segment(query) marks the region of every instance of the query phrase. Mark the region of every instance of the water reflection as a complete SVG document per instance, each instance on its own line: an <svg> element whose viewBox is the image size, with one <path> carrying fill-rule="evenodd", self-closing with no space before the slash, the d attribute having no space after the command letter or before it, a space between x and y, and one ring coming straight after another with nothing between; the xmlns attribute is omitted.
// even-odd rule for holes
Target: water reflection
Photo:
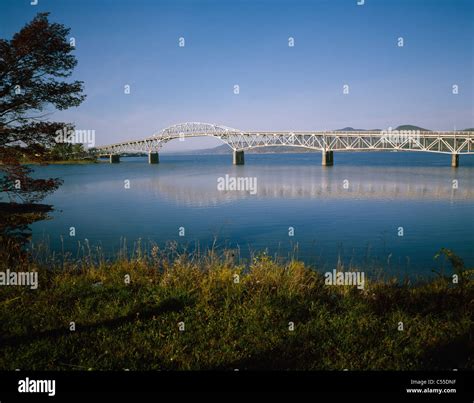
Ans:
<svg viewBox="0 0 474 403"><path fill-rule="evenodd" d="M366 265L368 261L386 262L391 255L389 266L401 266L410 272L431 273L434 254L442 247L450 248L463 258L468 268L474 261L474 159L464 158L459 169L450 169L443 156L373 154L369 155L340 155L332 168L320 167L320 156L308 155L249 155L244 166L232 166L228 156L164 156L159 165L149 166L144 159L125 159L119 164L39 167L37 172L43 177L62 177L65 183L45 201L55 206L52 220L36 223L33 228L34 240L40 240L46 235L50 241L51 250L75 252L79 240L88 239L92 245L99 245L112 254L117 250L121 237L133 241L141 238L165 245L169 240L188 245L198 244L204 247L212 245L216 236L222 244L286 255L298 244L298 258L320 267L326 264L331 267L341 259ZM257 178L257 193L252 196L249 191L218 191L217 179L224 176ZM69 237L70 226L76 227L76 237ZM186 236L179 236L179 227L186 227ZM398 227L404 227L404 236L398 236ZM289 226L295 229L294 237L289 236ZM123 187L126 180L130 181L130 189Z"/></svg>
<svg viewBox="0 0 474 403"><path fill-rule="evenodd" d="M162 174L151 177L135 179L134 185L138 189L153 193L158 196L183 205L204 207L216 205L244 199L339 199L370 200L442 200L451 202L474 199L474 187L470 186L468 180L444 168L394 169L367 168L360 172L343 168L333 172L319 168L285 166L285 169L268 169L257 167L224 171L220 174L205 172ZM253 196L249 190L217 190L217 180L227 174L235 178L257 177L257 193Z"/></svg>

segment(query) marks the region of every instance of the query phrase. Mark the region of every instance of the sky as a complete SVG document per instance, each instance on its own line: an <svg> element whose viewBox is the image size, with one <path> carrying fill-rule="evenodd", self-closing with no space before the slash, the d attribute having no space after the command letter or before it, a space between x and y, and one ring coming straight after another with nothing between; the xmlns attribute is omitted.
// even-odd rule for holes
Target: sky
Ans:
<svg viewBox="0 0 474 403"><path fill-rule="evenodd" d="M79 107L53 113L51 119L75 123L77 130L95 130L97 145L147 137L173 124L196 121L214 123L245 130L333 130L349 126L368 129L386 129L403 124L412 124L435 130L474 128L474 0L365 0L363 5L357 5L363 0L169 0L38 0L38 5L31 5L32 0L0 0L0 38L9 39L39 12L50 11L50 20L68 26L75 41L78 63L72 78L84 81L86 100ZM219 145L219 139L199 138L170 142L163 151L182 151ZM453 85L458 85L458 93L453 95ZM289 46L289 37L294 38L294 46ZM180 46L180 38L184 38L184 46ZM124 93L128 84L131 93ZM349 91L344 95L345 84Z"/></svg>

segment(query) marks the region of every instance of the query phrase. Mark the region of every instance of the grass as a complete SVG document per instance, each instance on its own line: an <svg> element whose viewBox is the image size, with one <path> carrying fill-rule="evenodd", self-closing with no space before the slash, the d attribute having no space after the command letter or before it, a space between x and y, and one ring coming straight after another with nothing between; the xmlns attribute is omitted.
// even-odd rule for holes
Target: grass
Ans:
<svg viewBox="0 0 474 403"><path fill-rule="evenodd" d="M101 370L105 369L158 370L260 369L359 370L473 369L473 318L474 290L471 271L462 271L459 284L453 284L450 277L439 276L429 281L415 284L390 280L368 281L362 291L350 286L326 286L322 275L296 261L277 263L266 255L256 256L250 264L244 265L228 250L219 255L211 251L204 256L165 253L155 246L149 255L119 256L111 262L101 257L84 256L78 259L54 259L46 264L39 258L16 270L38 270L39 286L37 290L16 286L0 286L0 369L22 369ZM294 331L289 331L289 322L294 322ZM403 322L403 331L398 330L399 322ZM72 320L77 328L70 330Z"/></svg>

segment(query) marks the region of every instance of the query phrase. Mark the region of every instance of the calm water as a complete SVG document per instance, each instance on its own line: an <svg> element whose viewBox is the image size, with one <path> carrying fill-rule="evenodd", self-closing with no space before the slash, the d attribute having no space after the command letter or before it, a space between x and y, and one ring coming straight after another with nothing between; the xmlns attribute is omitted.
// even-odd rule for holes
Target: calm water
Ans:
<svg viewBox="0 0 474 403"><path fill-rule="evenodd" d="M55 206L54 219L35 224L33 228L34 242L47 238L53 250L61 251L61 234L65 249L75 253L79 241L89 240L90 245L100 245L108 254L119 250L121 236L131 243L139 238L152 240L162 245L171 240L193 247L198 241L202 248L211 245L216 237L218 246L240 247L243 257L250 251L267 249L269 253L286 256L294 250L299 258L322 269L333 268L339 259L346 264L367 264L402 273L427 275L440 264L432 258L441 247L451 248L469 264L474 266L474 156L461 156L458 170L450 168L450 156L420 153L335 153L335 166L326 168L320 165L321 155L312 154L256 155L246 154L246 166L232 166L230 155L196 156L160 155L160 165L148 165L145 158L122 158L121 163L69 166L54 165L36 168L38 175L64 178L64 185L45 201ZM257 177L257 195L245 191L218 191L217 179L226 175ZM70 226L76 227L76 237L69 237ZM179 227L185 227L185 237L178 236ZM130 180L130 190L124 187L124 180ZM294 227L294 237L289 237L289 227ZM458 189L453 189L453 180L458 180ZM399 227L403 227L404 236L398 236Z"/></svg>

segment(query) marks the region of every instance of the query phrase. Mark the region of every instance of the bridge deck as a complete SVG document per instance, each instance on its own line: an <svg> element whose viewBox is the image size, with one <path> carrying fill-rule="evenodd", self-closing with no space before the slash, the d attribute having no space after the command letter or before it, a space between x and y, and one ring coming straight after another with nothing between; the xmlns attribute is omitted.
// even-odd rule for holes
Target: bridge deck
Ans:
<svg viewBox="0 0 474 403"><path fill-rule="evenodd" d="M119 154L123 153L158 152L164 144L172 140L191 137L210 136L218 138L235 151L242 151L258 147L275 146L292 146L324 151L383 151L390 150L431 152L453 154L474 154L474 131L419 131L415 130L397 131L393 130L385 131L242 131L222 126L203 123L185 123L170 127L155 135L145 138L96 147L93 151L99 155Z"/></svg>

